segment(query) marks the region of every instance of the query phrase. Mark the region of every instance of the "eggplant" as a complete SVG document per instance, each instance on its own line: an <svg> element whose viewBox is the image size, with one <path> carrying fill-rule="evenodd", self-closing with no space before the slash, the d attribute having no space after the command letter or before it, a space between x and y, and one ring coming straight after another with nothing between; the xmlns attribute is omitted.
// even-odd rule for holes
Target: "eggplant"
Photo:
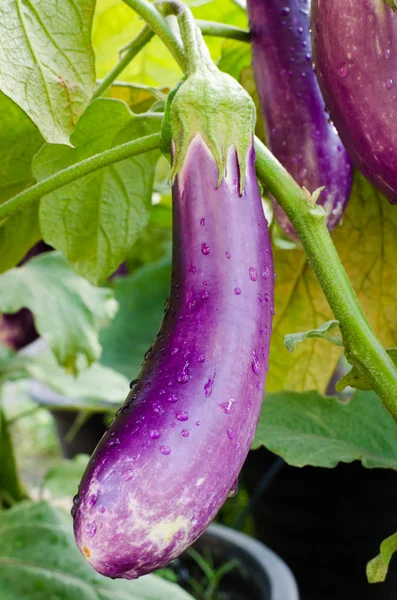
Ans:
<svg viewBox="0 0 397 600"><path fill-rule="evenodd" d="M235 493L237 477L250 448L260 413L267 370L274 301L273 297L274 275L271 245L255 173L253 141L254 109L250 98L237 82L214 68L203 73L197 72L180 87L171 105L173 159L173 267L169 299L166 303L164 319L152 347L148 350L138 379L133 381L126 401L90 459L72 509L76 541L82 553L97 571L109 577L133 579L167 565L202 534L227 498Z"/></svg>
<svg viewBox="0 0 397 600"><path fill-rule="evenodd" d="M330 1L312 0L312 27L314 62L319 83L331 117L352 160L365 177L384 193L392 204L397 204L397 13L383 0L334 0Z"/></svg>
<svg viewBox="0 0 397 600"><path fill-rule="evenodd" d="M312 192L321 187L326 186L318 201L327 213L327 226L330 231L338 224L348 203L352 185L352 169L351 162L325 110L325 106L312 65L310 30L310 2L306 0L248 0L247 4L250 24L254 74L259 98L266 128L267 143L272 152L299 184ZM274 202L275 215L283 230L292 238L296 238L296 234L287 216L278 204ZM329 0L328 4L334 6L334 1ZM341 7L341 19L345 13Z"/></svg>

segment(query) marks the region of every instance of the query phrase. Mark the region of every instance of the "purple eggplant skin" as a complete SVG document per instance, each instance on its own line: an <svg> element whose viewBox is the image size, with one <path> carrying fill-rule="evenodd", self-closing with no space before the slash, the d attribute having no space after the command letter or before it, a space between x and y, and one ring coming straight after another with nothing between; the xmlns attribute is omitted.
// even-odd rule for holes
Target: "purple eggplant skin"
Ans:
<svg viewBox="0 0 397 600"><path fill-rule="evenodd" d="M334 0L330 1L312 0L312 32L314 59L318 80L332 119L350 156L357 167L377 188L383 192L392 204L397 204L397 15L384 0Z"/></svg>
<svg viewBox="0 0 397 600"><path fill-rule="evenodd" d="M323 99L312 66L310 30L310 2L306 0L248 0L247 4L250 24L254 72L258 94L266 128L267 140L270 149L300 186L307 188L311 193L320 187L326 186L318 201L327 213L327 225L330 232L338 224L348 203L352 185L352 167L351 162L333 126L329 123ZM274 203L275 215L283 230L291 237L296 238L296 234L287 216L278 204ZM334 1L329 0L328 4L335 5Z"/></svg>
<svg viewBox="0 0 397 600"><path fill-rule="evenodd" d="M226 176L217 188L218 169L215 159L198 134L189 145L184 163L173 184L173 268L170 296L161 328L125 403L99 444L88 465L72 510L76 541L82 553L97 571L109 577L133 579L167 565L203 533L231 492L249 450L260 414L268 363L273 308L274 270L269 235L255 175L253 147L249 150L243 192L241 196L237 153L229 148Z"/></svg>

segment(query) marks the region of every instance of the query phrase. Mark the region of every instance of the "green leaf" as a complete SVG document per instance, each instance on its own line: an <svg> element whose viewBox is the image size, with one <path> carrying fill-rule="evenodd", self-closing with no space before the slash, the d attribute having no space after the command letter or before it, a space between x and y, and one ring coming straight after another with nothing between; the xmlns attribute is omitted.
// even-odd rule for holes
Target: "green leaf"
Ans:
<svg viewBox="0 0 397 600"><path fill-rule="evenodd" d="M165 102L167 95L170 90L168 87L161 87L151 86L126 82L119 82L111 87L105 96L115 99L123 100L135 114L143 113L150 110L150 109L156 101Z"/></svg>
<svg viewBox="0 0 397 600"><path fill-rule="evenodd" d="M359 301L376 334L386 348L397 347L397 314L395 302L397 295L397 278L395 274L395 258L397 254L397 211L361 175L357 174L350 202L341 226L332 233L340 257L349 278L358 296ZM275 269L277 276L275 284L276 312L273 324L271 355L278 357L272 363L267 382L267 390L271 392L286 389L301 391L316 389L320 392L324 391L338 363L342 349L328 344L322 339L310 339L296 348L293 354L288 353L284 346L284 337L292 331L305 331L317 329L322 323L334 319L329 306L303 251L299 248L289 251L274 248Z"/></svg>
<svg viewBox="0 0 397 600"><path fill-rule="evenodd" d="M0 506L9 506L26 498L27 496L22 484L19 479L13 450L12 441L8 429L4 412L0 408Z"/></svg>
<svg viewBox="0 0 397 600"><path fill-rule="evenodd" d="M168 257L158 262L142 267L133 275L117 279L115 287L115 296L119 306L119 310L115 318L110 325L102 330L100 336L100 341L103 347L101 363L118 371L130 379L132 379L138 374L145 352L152 343L154 337L159 328L163 315L163 307L169 291L170 271L170 261Z"/></svg>
<svg viewBox="0 0 397 600"><path fill-rule="evenodd" d="M94 0L64 0L58 4L50 0L20 2L20 0L10 0L0 5L0 56L1 72L0 89L21 107L38 127L46 140L53 143L69 143L69 136L90 99L94 88L94 57L91 45L91 30L94 5Z"/></svg>
<svg viewBox="0 0 397 600"><path fill-rule="evenodd" d="M4 599L11 600L97 600L175 600L192 600L190 596L176 585L151 575L143 577L136 581L112 580L96 573L80 553L74 541L70 517L45 502L36 503L24 502L10 510L0 514L0 588Z"/></svg>
<svg viewBox="0 0 397 600"><path fill-rule="evenodd" d="M97 0L93 30L93 44L95 53L97 77L102 78L115 66L119 59L119 50L129 43L143 29L144 23L139 16L120 0ZM143 48L122 74L123 80L155 86L162 86L173 87L181 77L181 71L174 59L159 38L155 36L153 40Z"/></svg>
<svg viewBox="0 0 397 600"><path fill-rule="evenodd" d="M316 338L324 339L336 345L341 346L343 344L340 338L330 335L331 332L338 328L339 322L335 320L332 320L325 323L316 329L287 335L286 334L284 342L286 347L289 352L293 352L295 349L297 344L303 342L307 339Z"/></svg>
<svg viewBox="0 0 397 600"><path fill-rule="evenodd" d="M0 91L0 204L34 183L31 165L33 157L44 142L43 138L37 128L22 110L9 98ZM40 238L38 219L38 208L36 204L28 207L17 215L0 223L0 273L16 265L28 251Z"/></svg>
<svg viewBox="0 0 397 600"><path fill-rule="evenodd" d="M228 39L223 41L221 52L221 56L218 64L218 68L223 71L228 73L237 80L240 81L242 71L251 67L252 59L252 54L251 45L246 43L230 39Z"/></svg>
<svg viewBox="0 0 397 600"><path fill-rule="evenodd" d="M75 494L82 477L88 461L89 456L81 454L76 456L71 460L63 459L49 470L44 477L42 485L42 493L49 494L52 499L62 499L67 498L71 499ZM69 508L70 511L70 503Z"/></svg>
<svg viewBox="0 0 397 600"><path fill-rule="evenodd" d="M380 549L380 554L370 561L367 565L367 569L366 569L368 581L370 583L377 583L384 582L387 575L390 562L393 555L397 550L397 533L385 539L381 544Z"/></svg>
<svg viewBox="0 0 397 600"><path fill-rule="evenodd" d="M159 153L155 151L116 163L82 178L44 197L40 206L40 223L44 240L50 245L63 252L78 273L95 284L104 282L118 267L148 221L155 168ZM91 104L80 120L71 139L77 148L45 145L34 160L34 174L41 180L79 161L117 145L158 131L161 125L158 120L133 115L122 101L109 99L98 99Z"/></svg>
<svg viewBox="0 0 397 600"><path fill-rule="evenodd" d="M93 30L93 42L96 59L96 69L99 78L103 78L114 66L118 62L120 49L130 42L143 29L143 20L120 0L97 0ZM180 79L182 74L174 59L159 38L155 36L153 40L142 49L137 56L122 73L122 80L153 86L165 86L172 89ZM213 0L209 2L197 1L191 3L195 17L199 19L216 21L242 27L247 27L247 18L246 13L237 7L232 0ZM219 59L223 42L223 38L205 37L214 61Z"/></svg>
<svg viewBox="0 0 397 600"><path fill-rule="evenodd" d="M24 265L0 275L0 311L7 313L14 313L24 307L28 308L33 312L36 328L39 334L47 340L59 363L75 372L78 354L84 355L90 364L100 357L101 349L98 339L98 332L115 314L117 306L110 289L99 289L92 286L84 279L78 276L71 270L61 253L48 252L31 259Z"/></svg>
<svg viewBox="0 0 397 600"><path fill-rule="evenodd" d="M318 392L295 393L290 391L273 394L266 394L259 423L254 441L253 449L263 445L273 452L283 457L290 465L301 467L308 465L329 468L334 467L340 462L349 463L359 459L366 468L389 468L397 470L397 425L373 392L357 392L349 404L343 403L335 398L323 397Z"/></svg>
<svg viewBox="0 0 397 600"><path fill-rule="evenodd" d="M370 390L372 389L371 385L364 375L359 372L356 367L352 367L352 369L337 383L336 387L336 391L339 392L343 391L345 388L349 386L356 389L363 390ZM395 348L386 350L387 354L389 355L393 362L397 366L397 348Z"/></svg>
<svg viewBox="0 0 397 600"><path fill-rule="evenodd" d="M26 366L29 361L29 358L22 356L4 344L0 342L0 385L8 381L13 381L22 378L28 378L28 373L26 370Z"/></svg>
<svg viewBox="0 0 397 600"><path fill-rule="evenodd" d="M172 240L172 214L171 207L162 202L161 204L154 205L151 212L148 225L139 238L138 242L132 247L127 256L128 271L132 273L139 267L148 263L152 263L165 257L166 255L171 256Z"/></svg>
<svg viewBox="0 0 397 600"><path fill-rule="evenodd" d="M35 400L42 404L59 407L64 410L107 411L114 411L116 407L124 402L129 390L129 381L124 376L110 368L104 366L99 363L93 363L90 367L81 369L76 377L68 373L59 365L51 351L45 351L32 359L25 367L29 375L58 393L53 395L40 394L40 386L34 385L31 391Z"/></svg>

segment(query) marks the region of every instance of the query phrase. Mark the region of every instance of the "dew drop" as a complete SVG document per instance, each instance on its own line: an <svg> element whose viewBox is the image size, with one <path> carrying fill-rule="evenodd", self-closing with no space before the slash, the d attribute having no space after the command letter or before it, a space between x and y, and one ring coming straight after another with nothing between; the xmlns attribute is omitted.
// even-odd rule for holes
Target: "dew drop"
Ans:
<svg viewBox="0 0 397 600"><path fill-rule="evenodd" d="M234 434L233 429L229 428L228 430L227 428L227 434L229 439L232 440L234 438Z"/></svg>
<svg viewBox="0 0 397 600"><path fill-rule="evenodd" d="M384 52L384 56L385 60L389 60L391 56L391 51L390 49L386 49Z"/></svg>
<svg viewBox="0 0 397 600"><path fill-rule="evenodd" d="M302 28L301 26L297 28L297 30L298 34L302 34L304 30L303 27Z"/></svg>
<svg viewBox="0 0 397 600"><path fill-rule="evenodd" d="M200 421L196 421L196 426L200 426Z"/></svg>
<svg viewBox="0 0 397 600"><path fill-rule="evenodd" d="M210 295L209 294L206 290L203 290L201 293L201 298L205 300L206 299L208 299Z"/></svg>
<svg viewBox="0 0 397 600"><path fill-rule="evenodd" d="M125 469L121 474L121 479L124 481L128 481L132 479L133 475L133 471L130 469Z"/></svg>
<svg viewBox="0 0 397 600"><path fill-rule="evenodd" d="M225 254L228 260L229 259L231 258L231 254L227 251L226 250Z"/></svg>
<svg viewBox="0 0 397 600"><path fill-rule="evenodd" d="M188 430L187 429L183 429L181 432L181 435L186 438L190 436L188 435L190 435Z"/></svg>
<svg viewBox="0 0 397 600"><path fill-rule="evenodd" d="M200 363L204 363L205 361L205 356L203 355L199 355L197 359L198 362Z"/></svg>
<svg viewBox="0 0 397 600"><path fill-rule="evenodd" d="M196 273L196 267L191 263L190 262L189 271L189 272L194 273L192 274Z"/></svg>
<svg viewBox="0 0 397 600"><path fill-rule="evenodd" d="M155 402L152 404L152 408L153 412L159 415L160 415L164 414L165 410L164 409L159 402Z"/></svg>
<svg viewBox="0 0 397 600"><path fill-rule="evenodd" d="M160 431L156 429L151 429L149 433L149 437L154 440L159 438L160 436Z"/></svg>
<svg viewBox="0 0 397 600"><path fill-rule="evenodd" d="M233 413L235 409L235 401L232 397L228 402L224 402L220 404L219 405L219 406L224 413L228 415Z"/></svg>
<svg viewBox="0 0 397 600"><path fill-rule="evenodd" d="M214 382L215 380L216 372L214 372L212 377L209 378L207 382L204 386L205 393L205 397L210 397L212 393L213 389Z"/></svg>
<svg viewBox="0 0 397 600"><path fill-rule="evenodd" d="M171 351L171 355L173 356L177 354L179 352L179 348L177 347L175 348Z"/></svg>
<svg viewBox="0 0 397 600"><path fill-rule="evenodd" d="M252 353L252 370L255 374L259 374L261 369L260 368L259 359L256 352L254 350Z"/></svg>
<svg viewBox="0 0 397 600"><path fill-rule="evenodd" d="M206 243L202 243L201 246L201 251L203 255L209 255L210 253L210 248Z"/></svg>
<svg viewBox="0 0 397 600"><path fill-rule="evenodd" d="M348 75L349 71L349 67L347 63L344 63L339 66L339 73L340 77L344 78Z"/></svg>
<svg viewBox="0 0 397 600"><path fill-rule="evenodd" d="M205 218L201 218L200 221L200 226L205 226Z"/></svg>
<svg viewBox="0 0 397 600"><path fill-rule="evenodd" d="M281 16L288 16L290 12L290 8L288 7L284 7L280 9L280 12Z"/></svg>
<svg viewBox="0 0 397 600"><path fill-rule="evenodd" d="M148 382L145 384L145 388L148 389L150 388L152 384L150 383L152 382Z"/></svg>
<svg viewBox="0 0 397 600"><path fill-rule="evenodd" d="M234 290L234 293L239 296L240 294L241 296L241 289L238 287L237 286Z"/></svg>
<svg viewBox="0 0 397 600"><path fill-rule="evenodd" d="M148 360L152 355L152 347L150 347L146 352L144 356L144 360Z"/></svg>
<svg viewBox="0 0 397 600"><path fill-rule="evenodd" d="M73 498L73 503L74 505L78 505L80 501L80 497L79 494L76 494Z"/></svg>
<svg viewBox="0 0 397 600"><path fill-rule="evenodd" d="M270 302L270 296L267 292L264 297L265 302L268 303Z"/></svg>
<svg viewBox="0 0 397 600"><path fill-rule="evenodd" d="M171 453L171 449L167 446L161 446L160 448L160 452L164 455L169 455Z"/></svg>
<svg viewBox="0 0 397 600"><path fill-rule="evenodd" d="M229 493L228 498L233 498L237 495L238 491L238 479L236 479Z"/></svg>
<svg viewBox="0 0 397 600"><path fill-rule="evenodd" d="M385 82L385 89L389 91L390 90L392 89L393 85L393 80L391 79L387 79Z"/></svg>
<svg viewBox="0 0 397 600"><path fill-rule="evenodd" d="M110 447L112 447L120 444L120 439L118 438L113 438L109 440L108 445Z"/></svg>
<svg viewBox="0 0 397 600"><path fill-rule="evenodd" d="M132 390L136 387L139 382L139 379L135 379L131 381L129 385L130 389Z"/></svg>
<svg viewBox="0 0 397 600"><path fill-rule="evenodd" d="M188 382L189 378L189 361L186 361L183 366L182 369L177 371L176 376L175 376L178 383L183 384Z"/></svg>
<svg viewBox="0 0 397 600"><path fill-rule="evenodd" d="M161 395L165 395L166 391L163 389L162 388L159 392L160 397Z"/></svg>
<svg viewBox="0 0 397 600"><path fill-rule="evenodd" d="M168 397L168 402L173 403L177 402L177 396L174 394L170 394Z"/></svg>
<svg viewBox="0 0 397 600"><path fill-rule="evenodd" d="M176 413L176 417L178 420L183 422L188 420L188 412L186 411L179 411Z"/></svg>
<svg viewBox="0 0 397 600"><path fill-rule="evenodd" d="M251 281L257 281L257 270L255 268L251 267L249 269L249 277Z"/></svg>

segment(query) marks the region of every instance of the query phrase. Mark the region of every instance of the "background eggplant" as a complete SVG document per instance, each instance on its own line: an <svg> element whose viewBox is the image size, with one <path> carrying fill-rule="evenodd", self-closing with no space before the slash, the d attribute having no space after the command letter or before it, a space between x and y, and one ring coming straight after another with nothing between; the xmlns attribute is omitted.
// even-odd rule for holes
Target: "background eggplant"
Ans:
<svg viewBox="0 0 397 600"><path fill-rule="evenodd" d="M361 172L384 193L392 204L397 203L397 15L384 0L334 0L330 1L312 0L312 27L314 59L318 80L333 121L352 159Z"/></svg>
<svg viewBox="0 0 397 600"><path fill-rule="evenodd" d="M327 224L330 231L337 225L342 216L350 195L352 180L352 170L351 163L333 126L328 121L328 117L312 65L310 30L310 2L306 0L247 0L252 42L254 74L266 128L267 142L272 152L300 185L313 192L319 187L326 186L318 201L328 214ZM275 214L284 231L292 237L296 237L293 227L283 210L275 202ZM344 16L344 9L340 8L340 14ZM326 4L336 4L330 1Z"/></svg>

